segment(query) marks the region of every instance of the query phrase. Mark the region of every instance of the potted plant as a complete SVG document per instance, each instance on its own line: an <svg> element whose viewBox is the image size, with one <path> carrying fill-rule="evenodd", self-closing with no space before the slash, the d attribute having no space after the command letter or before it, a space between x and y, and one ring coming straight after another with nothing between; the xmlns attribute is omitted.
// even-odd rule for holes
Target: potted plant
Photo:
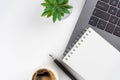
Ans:
<svg viewBox="0 0 120 80"><path fill-rule="evenodd" d="M68 4L69 0L45 0L44 3L41 3L42 6L45 7L45 8L41 16L46 16L47 18L52 17L53 22L56 22L57 20L61 21L62 20L62 16L63 18L65 14L70 14L70 9L73 8L72 6Z"/></svg>

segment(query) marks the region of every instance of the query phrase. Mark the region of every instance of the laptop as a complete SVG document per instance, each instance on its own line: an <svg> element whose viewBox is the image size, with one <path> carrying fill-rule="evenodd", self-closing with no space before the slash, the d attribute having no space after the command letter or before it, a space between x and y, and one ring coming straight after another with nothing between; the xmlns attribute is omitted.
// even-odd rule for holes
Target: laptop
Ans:
<svg viewBox="0 0 120 80"><path fill-rule="evenodd" d="M76 25L72 35L69 42L68 43L66 50L70 47L72 42L73 43L77 35L79 35L81 31L82 31L86 28L90 27L92 28L98 33L106 40L111 44L117 49L120 51L120 0L86 0L86 2L82 11L79 17Z"/></svg>

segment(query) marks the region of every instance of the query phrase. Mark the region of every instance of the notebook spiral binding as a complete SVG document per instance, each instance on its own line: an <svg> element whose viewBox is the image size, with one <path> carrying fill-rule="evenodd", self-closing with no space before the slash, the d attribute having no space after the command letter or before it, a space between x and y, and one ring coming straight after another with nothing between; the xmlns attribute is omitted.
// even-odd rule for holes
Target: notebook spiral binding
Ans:
<svg viewBox="0 0 120 80"><path fill-rule="evenodd" d="M68 60L69 57L71 57L71 56L75 50L79 47L79 45L81 45L81 43L84 41L84 39L86 39L86 38L89 35L89 33L91 33L91 31L90 30L88 30L88 28L83 30L82 32L77 36L74 42L71 45L69 48L65 50L65 52L64 52L64 56L66 56L67 55L67 57L65 58L65 60ZM78 42L79 39L81 39L81 41L80 42ZM72 47L76 44L75 48ZM70 52L70 54L67 55L68 52ZM83 39L80 38L83 37ZM86 31L88 31L87 33ZM73 50L71 50L73 48ZM70 50L72 51L70 52ZM85 32L86 32L86 35ZM84 35L84 36L83 36ZM78 42L78 43L77 42ZM77 43L77 44L76 43Z"/></svg>

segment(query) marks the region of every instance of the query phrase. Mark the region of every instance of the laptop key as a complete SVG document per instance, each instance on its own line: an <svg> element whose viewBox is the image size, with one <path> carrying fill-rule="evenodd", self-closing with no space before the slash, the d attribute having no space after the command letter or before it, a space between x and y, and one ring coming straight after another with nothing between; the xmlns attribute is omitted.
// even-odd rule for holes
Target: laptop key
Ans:
<svg viewBox="0 0 120 80"><path fill-rule="evenodd" d="M120 0L110 0L110 4L114 6L118 6L117 5L119 1Z"/></svg>
<svg viewBox="0 0 120 80"><path fill-rule="evenodd" d="M93 26L96 26L98 22L99 19L93 16L90 18L89 24Z"/></svg>
<svg viewBox="0 0 120 80"><path fill-rule="evenodd" d="M114 31L115 25L108 23L105 30L106 31L110 33L112 33Z"/></svg>
<svg viewBox="0 0 120 80"><path fill-rule="evenodd" d="M96 7L104 11L107 11L109 7L109 5L103 2L99 1L98 0Z"/></svg>
<svg viewBox="0 0 120 80"><path fill-rule="evenodd" d="M108 0L100 0L106 3L108 3L110 1Z"/></svg>
<svg viewBox="0 0 120 80"><path fill-rule="evenodd" d="M111 6L108 11L108 13L113 14L111 15L115 15L117 12L117 8Z"/></svg>
<svg viewBox="0 0 120 80"><path fill-rule="evenodd" d="M117 15L119 18L120 16L120 10L118 10Z"/></svg>
<svg viewBox="0 0 120 80"><path fill-rule="evenodd" d="M118 8L120 8L120 3L119 1Z"/></svg>
<svg viewBox="0 0 120 80"><path fill-rule="evenodd" d="M99 20L98 24L97 25L98 28L104 30L106 26L107 22L103 20Z"/></svg>
<svg viewBox="0 0 120 80"><path fill-rule="evenodd" d="M120 37L120 28L116 27L114 33L113 34L119 37Z"/></svg>
<svg viewBox="0 0 120 80"><path fill-rule="evenodd" d="M114 16L111 16L109 22L114 23L112 24L117 24L118 20L118 18Z"/></svg>
<svg viewBox="0 0 120 80"><path fill-rule="evenodd" d="M120 20L119 20L117 25L120 26Z"/></svg>
<svg viewBox="0 0 120 80"><path fill-rule="evenodd" d="M108 20L110 16L111 15L107 13L97 9L95 9L93 13L94 16L101 18L108 21Z"/></svg>

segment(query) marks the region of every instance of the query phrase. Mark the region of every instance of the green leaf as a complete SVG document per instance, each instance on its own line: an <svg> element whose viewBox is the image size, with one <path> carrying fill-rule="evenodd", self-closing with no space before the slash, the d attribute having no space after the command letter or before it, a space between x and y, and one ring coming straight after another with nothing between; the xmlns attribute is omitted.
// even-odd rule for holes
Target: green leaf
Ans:
<svg viewBox="0 0 120 80"><path fill-rule="evenodd" d="M60 22L61 19L61 14L59 12L57 17Z"/></svg>
<svg viewBox="0 0 120 80"><path fill-rule="evenodd" d="M52 11L52 8L48 7L43 10L45 11Z"/></svg>
<svg viewBox="0 0 120 80"><path fill-rule="evenodd" d="M70 5L65 5L64 7L68 9L74 8Z"/></svg>
<svg viewBox="0 0 120 80"><path fill-rule="evenodd" d="M47 0L44 1L47 3L49 3L49 1Z"/></svg>
<svg viewBox="0 0 120 80"><path fill-rule="evenodd" d="M61 12L61 16L64 16L64 13Z"/></svg>
<svg viewBox="0 0 120 80"><path fill-rule="evenodd" d="M43 12L41 16L45 16L48 15L48 11L44 11L46 12Z"/></svg>
<svg viewBox="0 0 120 80"><path fill-rule="evenodd" d="M70 14L70 11L67 9L63 7L62 8L63 12L66 13Z"/></svg>
<svg viewBox="0 0 120 80"><path fill-rule="evenodd" d="M57 11L57 17L60 22L61 19L61 15L62 17L61 12L63 12L61 8L57 8L56 13Z"/></svg>
<svg viewBox="0 0 120 80"><path fill-rule="evenodd" d="M52 13L55 11L54 7L50 6L48 8L47 6L44 10L44 11L48 11Z"/></svg>
<svg viewBox="0 0 120 80"><path fill-rule="evenodd" d="M44 11L50 11L50 8L45 8Z"/></svg>
<svg viewBox="0 0 120 80"><path fill-rule="evenodd" d="M58 0L58 4L62 4L65 0Z"/></svg>
<svg viewBox="0 0 120 80"><path fill-rule="evenodd" d="M55 4L56 2L56 0L48 0L51 4Z"/></svg>
<svg viewBox="0 0 120 80"><path fill-rule="evenodd" d="M49 4L45 3L41 3L42 6L49 7Z"/></svg>
<svg viewBox="0 0 120 80"><path fill-rule="evenodd" d="M62 8L60 7L57 8L58 12L63 12Z"/></svg>
<svg viewBox="0 0 120 80"><path fill-rule="evenodd" d="M61 4L67 4L69 0L63 0L65 1Z"/></svg>
<svg viewBox="0 0 120 80"><path fill-rule="evenodd" d="M53 22L55 23L57 19L57 15L55 11L53 14Z"/></svg>
<svg viewBox="0 0 120 80"><path fill-rule="evenodd" d="M61 15L62 16L64 16L64 10L63 12L62 8L58 7L57 10Z"/></svg>
<svg viewBox="0 0 120 80"><path fill-rule="evenodd" d="M47 18L51 17L52 15L52 13L49 13L47 16Z"/></svg>

